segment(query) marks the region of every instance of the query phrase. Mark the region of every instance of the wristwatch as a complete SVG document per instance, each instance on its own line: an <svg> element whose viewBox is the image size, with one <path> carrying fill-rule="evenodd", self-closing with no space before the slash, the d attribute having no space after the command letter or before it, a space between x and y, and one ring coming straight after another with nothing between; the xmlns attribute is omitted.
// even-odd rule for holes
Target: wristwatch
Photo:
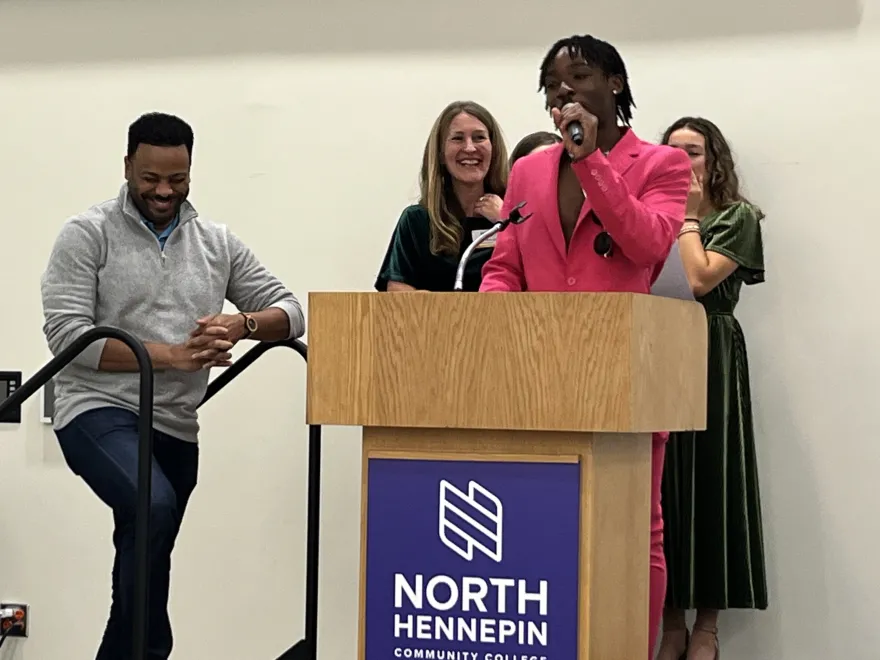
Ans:
<svg viewBox="0 0 880 660"><path fill-rule="evenodd" d="M246 339L253 335L258 329L258 324L256 320L250 315L246 313L240 312L241 315L244 319L246 332L242 339Z"/></svg>

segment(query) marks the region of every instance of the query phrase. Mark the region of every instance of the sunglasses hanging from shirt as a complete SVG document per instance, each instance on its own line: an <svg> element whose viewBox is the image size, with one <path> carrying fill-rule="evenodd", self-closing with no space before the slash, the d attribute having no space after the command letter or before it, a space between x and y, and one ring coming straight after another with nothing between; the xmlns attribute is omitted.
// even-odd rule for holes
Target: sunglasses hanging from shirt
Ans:
<svg viewBox="0 0 880 660"><path fill-rule="evenodd" d="M610 258L613 254L614 243L609 233L605 231L600 220L592 210L588 213L596 225L600 227L601 231L594 239L593 248L595 253L604 258Z"/></svg>
<svg viewBox="0 0 880 660"><path fill-rule="evenodd" d="M609 233L605 231L601 222L593 210L591 210L588 215L592 218L593 222L601 229L600 233L595 237L593 245L594 252L598 255L604 258L610 258L613 254L614 243ZM584 197L584 203L588 203L588 197L586 190L582 190ZM605 155L608 155L606 151Z"/></svg>

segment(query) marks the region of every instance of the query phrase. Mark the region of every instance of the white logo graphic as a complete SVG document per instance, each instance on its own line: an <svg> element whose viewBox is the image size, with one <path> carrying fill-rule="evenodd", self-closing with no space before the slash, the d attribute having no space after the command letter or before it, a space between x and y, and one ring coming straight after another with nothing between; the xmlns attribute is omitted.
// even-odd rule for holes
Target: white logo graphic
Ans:
<svg viewBox="0 0 880 660"><path fill-rule="evenodd" d="M440 481L439 512L439 536L444 545L468 561L474 560L474 549L478 550L496 562L502 562L502 530L503 506L497 496L475 481L469 481L467 494L444 479Z"/></svg>

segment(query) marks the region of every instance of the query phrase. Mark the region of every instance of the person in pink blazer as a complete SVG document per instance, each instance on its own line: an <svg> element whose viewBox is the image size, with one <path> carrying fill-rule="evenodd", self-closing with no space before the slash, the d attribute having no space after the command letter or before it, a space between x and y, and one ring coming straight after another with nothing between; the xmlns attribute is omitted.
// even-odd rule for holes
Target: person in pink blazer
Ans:
<svg viewBox="0 0 880 660"><path fill-rule="evenodd" d="M521 225L510 225L497 239L493 255L483 267L480 292L547 291L649 293L683 224L692 174L687 154L672 148L642 141L629 126L634 105L625 65L614 46L588 35L566 38L553 45L540 68L540 88L546 95L546 106L563 138L563 143L519 159L511 171L501 217L506 217L514 206L525 200L524 212L534 214ZM652 496L650 573L650 654L652 658L663 609L666 585L662 514L660 496L665 448L668 434L655 434L652 465ZM568 126L576 122L584 130L580 146L569 135Z"/></svg>

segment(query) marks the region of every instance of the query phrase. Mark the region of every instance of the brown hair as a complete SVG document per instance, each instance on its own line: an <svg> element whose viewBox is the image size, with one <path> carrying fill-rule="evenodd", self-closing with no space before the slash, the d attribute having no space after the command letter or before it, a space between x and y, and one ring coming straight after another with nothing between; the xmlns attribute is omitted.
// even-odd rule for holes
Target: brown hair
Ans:
<svg viewBox="0 0 880 660"><path fill-rule="evenodd" d="M663 134L662 144L668 144L671 134L682 129L690 129L702 135L705 141L706 179L703 187L714 210L722 210L738 202L749 202L740 190L740 183L731 148L720 130L712 121L699 117L682 117L672 124Z"/></svg>
<svg viewBox="0 0 880 660"><path fill-rule="evenodd" d="M462 211L453 191L451 177L446 168L443 157L445 141L452 121L460 114L464 113L477 119L486 126L492 147L492 154L488 172L484 181L485 192L503 197L506 191L508 175L507 151L499 125L489 111L473 101L457 101L450 104L443 110L435 121L425 146L420 176L420 203L428 212L430 219L431 238L430 247L432 254L438 255L444 253L454 255L458 253L462 235Z"/></svg>
<svg viewBox="0 0 880 660"><path fill-rule="evenodd" d="M556 134L544 131L539 131L528 135L521 139L511 152L510 161L510 167L512 168L515 162L521 158L530 154L540 147L551 146L562 142L562 138Z"/></svg>

